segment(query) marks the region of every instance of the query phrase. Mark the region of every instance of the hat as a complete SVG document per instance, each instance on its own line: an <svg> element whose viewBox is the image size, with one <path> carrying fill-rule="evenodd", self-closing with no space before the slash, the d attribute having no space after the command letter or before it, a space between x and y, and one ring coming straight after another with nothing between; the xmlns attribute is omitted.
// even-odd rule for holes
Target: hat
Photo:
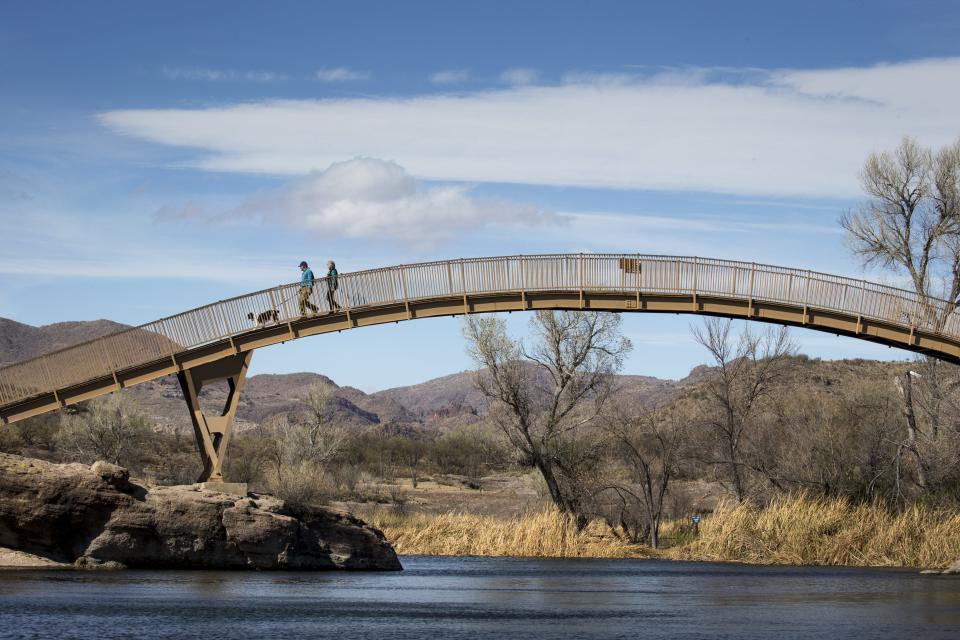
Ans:
<svg viewBox="0 0 960 640"><path fill-rule="evenodd" d="M299 267L308 267L308 265L306 261L301 261L299 265Z"/></svg>

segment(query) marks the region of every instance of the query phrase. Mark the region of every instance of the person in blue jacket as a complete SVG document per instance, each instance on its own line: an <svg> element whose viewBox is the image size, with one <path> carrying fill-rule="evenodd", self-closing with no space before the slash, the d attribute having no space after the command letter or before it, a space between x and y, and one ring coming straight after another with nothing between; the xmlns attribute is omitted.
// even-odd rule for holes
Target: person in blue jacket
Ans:
<svg viewBox="0 0 960 640"><path fill-rule="evenodd" d="M301 316L306 316L309 308L315 315L320 310L310 300L314 285L314 276L306 261L302 261L299 266L302 272L299 293L299 303Z"/></svg>

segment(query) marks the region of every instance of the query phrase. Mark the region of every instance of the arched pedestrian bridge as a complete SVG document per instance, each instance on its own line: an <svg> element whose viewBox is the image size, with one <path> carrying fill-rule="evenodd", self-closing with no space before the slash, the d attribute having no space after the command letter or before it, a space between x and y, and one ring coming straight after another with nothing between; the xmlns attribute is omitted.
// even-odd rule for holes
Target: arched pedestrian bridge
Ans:
<svg viewBox="0 0 960 640"><path fill-rule="evenodd" d="M757 320L814 329L886 344L960 364L960 316L951 302L921 298L911 292L879 284L805 270L718 259L627 254L568 254L474 258L395 266L340 275L336 298L342 309L329 314L326 282L320 278L310 298L321 314L303 317L298 303L298 284L290 284L228 299L0 369L0 420L6 424L176 372L179 377L191 414L205 468L203 479L218 479L240 390L254 349L297 338L401 320L476 313L546 309L690 313ZM232 391L221 415L207 416L200 411L197 395L203 383L226 378Z"/></svg>

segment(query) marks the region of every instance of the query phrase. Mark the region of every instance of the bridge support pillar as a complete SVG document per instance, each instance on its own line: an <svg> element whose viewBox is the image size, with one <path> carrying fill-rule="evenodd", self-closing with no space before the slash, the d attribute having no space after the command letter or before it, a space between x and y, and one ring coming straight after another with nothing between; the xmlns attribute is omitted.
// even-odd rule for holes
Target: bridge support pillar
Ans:
<svg viewBox="0 0 960 640"><path fill-rule="evenodd" d="M251 351L188 369L177 374L190 414L201 459L203 463L203 471L197 482L222 482L223 478L221 469L229 443L239 398L252 355ZM198 397L204 384L226 379L229 389L223 410L217 415L206 415L201 408Z"/></svg>

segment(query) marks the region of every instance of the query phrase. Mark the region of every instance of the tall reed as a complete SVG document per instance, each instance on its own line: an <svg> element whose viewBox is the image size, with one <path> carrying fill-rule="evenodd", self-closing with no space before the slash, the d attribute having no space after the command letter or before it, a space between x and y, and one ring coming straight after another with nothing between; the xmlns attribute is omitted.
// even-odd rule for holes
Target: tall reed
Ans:
<svg viewBox="0 0 960 640"><path fill-rule="evenodd" d="M915 505L898 514L879 504L854 504L842 499L811 498L803 495L781 496L762 508L747 504L721 503L712 515L701 520L697 537L686 545L669 549L667 556L680 559L711 560L774 564L933 567L946 565L960 557L960 513Z"/></svg>
<svg viewBox="0 0 960 640"><path fill-rule="evenodd" d="M463 513L427 514L403 514L377 509L363 516L384 532L399 554L558 557L642 558L647 557L774 564L930 567L943 567L960 557L960 513L916 505L896 514L879 504L855 504L842 499L824 499L796 495L777 498L763 508L747 504L721 503L712 515L702 518L697 535L691 535L688 523L676 521L663 524L663 539L676 545L659 551L618 538L599 522L592 522L584 531L577 531L571 520L552 507L508 519Z"/></svg>
<svg viewBox="0 0 960 640"><path fill-rule="evenodd" d="M549 557L644 557L650 555L648 550L638 545L631 545L613 536L600 523L593 523L582 531L577 531L571 519L553 508L510 518L499 518L462 513L402 515L383 511L374 511L364 516L369 522L383 531L399 554Z"/></svg>

